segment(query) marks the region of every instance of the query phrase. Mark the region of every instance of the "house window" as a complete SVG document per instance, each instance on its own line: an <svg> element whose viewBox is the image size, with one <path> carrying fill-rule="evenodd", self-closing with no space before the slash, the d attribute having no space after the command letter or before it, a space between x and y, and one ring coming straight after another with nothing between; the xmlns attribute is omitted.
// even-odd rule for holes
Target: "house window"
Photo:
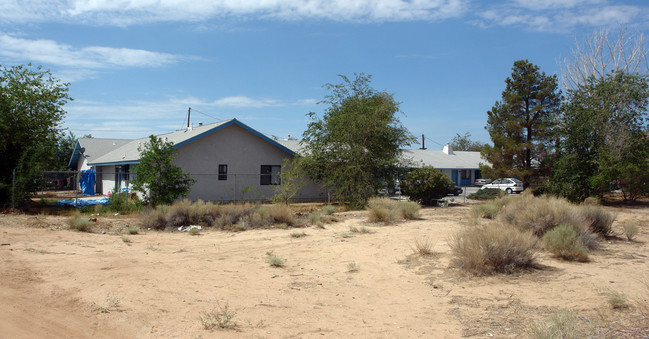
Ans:
<svg viewBox="0 0 649 339"><path fill-rule="evenodd" d="M227 174L228 168L226 164L219 164L218 167L218 180L227 180Z"/></svg>
<svg viewBox="0 0 649 339"><path fill-rule="evenodd" d="M461 170L461 176L463 180L470 180L471 178L471 171L469 170Z"/></svg>
<svg viewBox="0 0 649 339"><path fill-rule="evenodd" d="M261 165L261 170L260 185L280 185L280 178L279 173L280 175L281 165Z"/></svg>

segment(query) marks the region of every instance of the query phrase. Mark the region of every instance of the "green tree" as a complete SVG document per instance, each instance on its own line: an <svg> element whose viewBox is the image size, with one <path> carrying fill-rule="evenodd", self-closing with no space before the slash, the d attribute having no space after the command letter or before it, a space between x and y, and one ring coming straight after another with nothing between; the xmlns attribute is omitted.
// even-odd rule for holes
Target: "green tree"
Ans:
<svg viewBox="0 0 649 339"><path fill-rule="evenodd" d="M70 130L67 134L61 134L57 142L57 151L54 157L54 164L52 169L61 170L69 170L68 163L69 165L70 158L75 147L78 139Z"/></svg>
<svg viewBox="0 0 649 339"><path fill-rule="evenodd" d="M562 136L560 140L560 147L561 156L553 166L550 191L574 201L580 201L589 196L601 195L611 189L611 184L615 184L622 189L627 199L634 200L641 195L649 193L649 140L646 127L649 94L648 77L644 75L633 75L617 72L600 79L593 77L584 85L568 92L568 100L564 106L562 118Z"/></svg>
<svg viewBox="0 0 649 339"><path fill-rule="evenodd" d="M276 185L275 194L272 199L275 203L282 202L280 203L288 204L293 197L304 187L306 183L304 179L305 177L304 169L301 163L301 158L296 156L292 159L284 159L279 176L280 178L280 185Z"/></svg>
<svg viewBox="0 0 649 339"><path fill-rule="evenodd" d="M468 132L463 135L456 133L456 135L453 139L450 144L454 151L480 151L484 148L485 144L478 141L471 140L471 134Z"/></svg>
<svg viewBox="0 0 649 339"><path fill-rule="evenodd" d="M404 180L402 181L401 186L404 192L411 200L419 202L421 204L428 205L432 204L433 200L439 199L447 195L449 188L454 186L454 183L444 174L441 171L429 166L424 166L424 167L413 170L407 173Z"/></svg>
<svg viewBox="0 0 649 339"><path fill-rule="evenodd" d="M61 124L66 113L62 107L71 99L68 94L69 84L61 82L52 76L50 71L44 71L40 66L34 68L30 65L6 67L0 66L0 152L2 159L0 166L0 205L5 206L13 199L18 206L26 202L37 187L42 170L56 169L57 142L62 134ZM15 171L15 189L11 187Z"/></svg>
<svg viewBox="0 0 649 339"><path fill-rule="evenodd" d="M335 198L341 201L348 202L352 208L362 208L369 197L375 194L382 183L391 182L395 179L399 163L400 148L417 141L398 120L399 105L389 93L375 90L370 86L371 75L356 74L353 80L341 74L342 84L326 84L324 87L331 91L321 103L329 105L321 119L316 117L315 113L308 113L312 120L303 135L306 149L304 160L308 175L316 181L330 187Z"/></svg>
<svg viewBox="0 0 649 339"><path fill-rule="evenodd" d="M136 175L132 182L134 189L142 193L145 201L155 207L160 204L171 204L176 199L187 196L190 190L191 186L195 181L189 174L184 172L180 167L173 164L175 148L172 142L163 142L163 140L151 134L149 141L139 148L140 154L140 159L138 164L133 168Z"/></svg>
<svg viewBox="0 0 649 339"><path fill-rule="evenodd" d="M519 60L514 63L511 76L506 79L506 88L502 93L502 101L496 102L493 108L487 112L488 118L486 127L494 145L485 147L482 154L492 164L491 168L485 168L485 175L494 177L507 176L521 177L525 187L529 186L533 176L539 172L534 169L540 167L550 151L552 144L556 139L554 127L556 123L560 107L561 95L558 88L556 75L548 76L543 72L539 72L539 67L525 60Z"/></svg>

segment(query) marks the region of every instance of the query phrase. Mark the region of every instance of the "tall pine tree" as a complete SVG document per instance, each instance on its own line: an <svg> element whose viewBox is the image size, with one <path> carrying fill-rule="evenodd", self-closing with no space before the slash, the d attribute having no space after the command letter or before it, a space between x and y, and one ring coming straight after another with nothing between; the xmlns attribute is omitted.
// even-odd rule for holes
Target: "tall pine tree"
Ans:
<svg viewBox="0 0 649 339"><path fill-rule="evenodd" d="M502 100L496 102L493 108L488 112L487 129L494 145L485 147L482 153L486 160L491 163L491 167L484 167L484 176L503 177L511 176L521 178L526 188L530 184L534 175L538 174L539 170L544 162L552 143L555 139L555 127L560 107L561 94L558 88L556 75L548 76L535 65L527 60L519 60L514 63L511 76L506 79L506 88L502 93Z"/></svg>

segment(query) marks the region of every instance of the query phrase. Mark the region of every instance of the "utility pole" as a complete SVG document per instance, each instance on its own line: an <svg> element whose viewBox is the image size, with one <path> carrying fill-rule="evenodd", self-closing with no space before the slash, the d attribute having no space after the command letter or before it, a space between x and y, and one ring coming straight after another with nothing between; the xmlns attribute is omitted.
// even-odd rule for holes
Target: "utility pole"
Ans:
<svg viewBox="0 0 649 339"><path fill-rule="evenodd" d="M421 149L423 150L427 149L425 147L425 141L424 134L422 134L421 137L422 142L422 146Z"/></svg>
<svg viewBox="0 0 649 339"><path fill-rule="evenodd" d="M190 121L191 107L189 107L188 112L187 125L188 130L190 126Z"/></svg>

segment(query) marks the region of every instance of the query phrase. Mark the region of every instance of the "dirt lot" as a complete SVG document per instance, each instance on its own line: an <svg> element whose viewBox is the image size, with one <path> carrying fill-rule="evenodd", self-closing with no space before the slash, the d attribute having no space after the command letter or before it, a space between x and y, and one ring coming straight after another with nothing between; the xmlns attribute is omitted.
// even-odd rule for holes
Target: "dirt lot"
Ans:
<svg viewBox="0 0 649 339"><path fill-rule="evenodd" d="M445 209L424 209L421 220L402 222L389 226L368 223L365 212L339 213L340 222L319 228L258 230L236 233L208 230L198 235L144 231L137 235L126 235L127 227L140 224L134 217L100 217L93 234L69 231L66 217L35 215L0 215L0 333L6 338L61 337L125 338L296 337L369 337L373 338L418 337L442 338L471 337L525 337L534 322L561 308L573 309L587 323L614 337L636 337L648 333L618 330L637 315L635 307L612 311L606 300L611 291L623 292L632 301L643 297L647 290L643 285L648 275L649 208L606 208L618 215L613 229L620 234L624 221L636 220L641 228L637 241L629 243L621 238L602 240L602 248L591 255L591 263L561 262L543 251L539 255L540 269L514 276L467 277L448 265L451 257L447 239L466 222L471 206L455 205ZM209 331L203 328L200 317L218 305L236 310L235 329ZM411 250L416 238L429 237L435 241L433 256L417 256ZM267 251L287 260L284 267L272 267L266 261ZM373 233L349 233L350 226L369 228ZM298 239L291 236L295 231L308 234Z"/></svg>

